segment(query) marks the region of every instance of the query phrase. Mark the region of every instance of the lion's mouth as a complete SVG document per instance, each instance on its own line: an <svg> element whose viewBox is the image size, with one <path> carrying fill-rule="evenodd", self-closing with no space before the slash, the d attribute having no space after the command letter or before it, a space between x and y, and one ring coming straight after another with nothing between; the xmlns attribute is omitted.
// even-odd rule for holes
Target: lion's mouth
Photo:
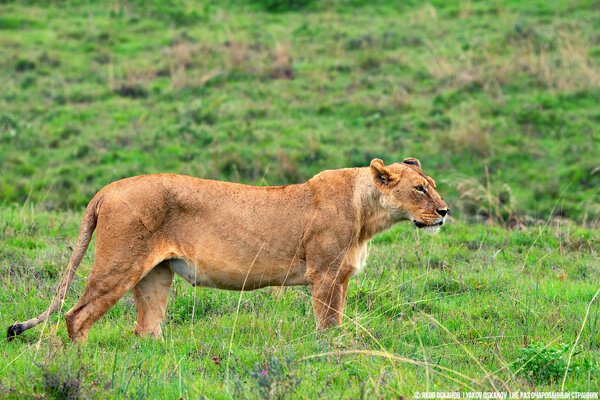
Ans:
<svg viewBox="0 0 600 400"><path fill-rule="evenodd" d="M413 221L414 225L419 228L423 228L434 227L440 226L444 224L444 219L441 219L441 220L433 224L427 224L420 221L414 220Z"/></svg>

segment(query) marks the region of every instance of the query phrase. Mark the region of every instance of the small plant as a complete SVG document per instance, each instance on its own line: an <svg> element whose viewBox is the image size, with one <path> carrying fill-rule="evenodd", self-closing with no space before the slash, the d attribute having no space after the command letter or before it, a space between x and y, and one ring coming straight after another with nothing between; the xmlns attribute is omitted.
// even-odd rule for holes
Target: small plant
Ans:
<svg viewBox="0 0 600 400"><path fill-rule="evenodd" d="M269 12L284 12L295 11L300 10L306 8L312 4L314 0L252 0L251 3L255 5L260 7Z"/></svg>
<svg viewBox="0 0 600 400"><path fill-rule="evenodd" d="M114 90L114 92L118 94L123 97L136 98L143 98L148 96L148 91L141 85L137 83L131 84L124 84Z"/></svg>
<svg viewBox="0 0 600 400"><path fill-rule="evenodd" d="M34 61L24 58L18 58L15 64L15 70L18 72L22 72L26 71L33 70L36 68L36 64Z"/></svg>
<svg viewBox="0 0 600 400"><path fill-rule="evenodd" d="M473 178L457 179L455 185L459 192L461 193L460 198L455 204L462 214L467 215L473 215L483 219L487 222L496 223L509 228L520 228L522 227L518 213L518 206L511 187L506 183L501 184L496 182L492 184L486 167L486 185Z"/></svg>
<svg viewBox="0 0 600 400"><path fill-rule="evenodd" d="M517 373L525 376L535 383L554 382L560 381L567 371L567 365L569 374L590 373L594 374L598 372L597 366L590 359L574 360L575 356L581 353L580 348L573 352L569 365L569 357L571 345L565 343L561 343L556 347L547 346L542 343L535 342L527 347L520 350L519 357L513 364Z"/></svg>
<svg viewBox="0 0 600 400"><path fill-rule="evenodd" d="M79 379L68 375L69 373L64 374L59 372L53 372L43 367L44 388L44 392L51 398L57 399L72 400L80 398L81 384Z"/></svg>
<svg viewBox="0 0 600 400"><path fill-rule="evenodd" d="M280 399L287 398L290 394L294 392L295 388L300 382L300 378L296 377L289 369L289 362L284 362L274 356L268 362L255 365L255 369L250 374L251 378L255 381L259 393L262 398L271 399Z"/></svg>

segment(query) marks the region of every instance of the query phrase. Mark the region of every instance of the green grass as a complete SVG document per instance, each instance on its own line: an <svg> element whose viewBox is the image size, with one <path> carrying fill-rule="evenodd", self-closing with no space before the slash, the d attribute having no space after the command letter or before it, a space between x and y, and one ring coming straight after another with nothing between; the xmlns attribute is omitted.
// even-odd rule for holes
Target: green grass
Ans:
<svg viewBox="0 0 600 400"><path fill-rule="evenodd" d="M280 184L303 181L323 169L367 165L376 155L390 163L411 155L420 158L426 171L438 180L454 211L463 216L476 215L507 223L512 217L546 219L554 208L557 215L589 224L598 225L600 186L600 144L598 102L600 98L600 41L597 30L600 13L593 0L542 1L393 2L330 1L198 2L172 0L168 2L8 2L0 5L0 152L0 202L20 203L28 199L49 209L81 208L103 185L122 177L155 172L171 172L261 184ZM301 12L268 13L299 8Z"/></svg>
<svg viewBox="0 0 600 400"><path fill-rule="evenodd" d="M89 398L374 398L411 398L417 390L561 390L586 391L600 388L600 301L592 302L600 283L600 111L600 10L594 0L472 1L255 0L218 2L181 0L79 1L0 1L0 318L0 327L35 316L48 306L75 243L83 207L101 187L120 178L154 172L170 172L263 185L302 182L323 169L367 165L374 156L392 162L411 156L419 158L453 211L453 221L437 236L424 236L406 224L375 238L365 271L351 281L344 325L327 332L316 332L307 288L271 289L242 293L193 288L176 277L164 326L164 342L134 337L135 305L130 293L92 328L87 344L76 346L68 343L63 315L83 291L93 258L93 245L84 260L61 313L12 342L0 344L0 397Z"/></svg>
<svg viewBox="0 0 600 400"><path fill-rule="evenodd" d="M38 326L9 343L2 342L0 388L2 395L11 398L53 392L58 399L76 392L89 398L257 398L271 391L303 398L411 397L416 390L560 390L568 353L576 349L565 383L566 391L592 391L600 387L600 301L591 303L600 279L600 232L556 223L520 231L455 222L446 226L438 236L425 236L407 223L375 238L364 272L351 280L343 326L327 332L316 332L308 288L266 289L243 293L194 288L177 277L172 290L164 326L164 341L144 340L132 334L136 316L134 298L129 294L91 329L87 343L78 347L68 342L63 314L81 295L93 259L93 250L85 257L60 315L55 314L47 324ZM4 208L0 213L0 327L29 318L45 309L52 297L78 231L79 215L71 212L49 213L26 208Z"/></svg>

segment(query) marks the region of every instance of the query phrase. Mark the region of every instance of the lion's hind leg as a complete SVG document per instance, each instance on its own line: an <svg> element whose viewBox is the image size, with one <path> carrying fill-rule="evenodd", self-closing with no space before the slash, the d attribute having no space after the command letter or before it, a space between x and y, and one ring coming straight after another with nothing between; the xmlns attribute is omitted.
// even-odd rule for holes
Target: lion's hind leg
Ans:
<svg viewBox="0 0 600 400"><path fill-rule="evenodd" d="M173 273L171 267L170 261L166 260L159 264L142 279L135 286L132 290L136 301L138 315L136 325L134 331L137 336L145 336L160 337L162 332L161 325L163 321L168 300L169 292L173 279Z"/></svg>
<svg viewBox="0 0 600 400"><path fill-rule="evenodd" d="M105 251L97 252L93 267L86 287L79 301L65 314L69 338L74 341L79 342L85 341L89 330L95 322L99 319L122 298L124 294L133 289L160 261L143 255L144 251L138 255L127 255L123 252L107 255Z"/></svg>

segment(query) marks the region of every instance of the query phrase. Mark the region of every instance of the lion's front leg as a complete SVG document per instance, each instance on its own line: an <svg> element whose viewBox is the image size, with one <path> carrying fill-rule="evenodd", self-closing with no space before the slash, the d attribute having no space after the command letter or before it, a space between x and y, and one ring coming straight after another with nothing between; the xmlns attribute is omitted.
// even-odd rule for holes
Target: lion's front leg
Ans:
<svg viewBox="0 0 600 400"><path fill-rule="evenodd" d="M333 271L321 273L317 271L312 271L307 274L309 285L311 291L313 307L318 328L324 329L341 324L343 316L343 312L350 275L346 268L341 267L334 272Z"/></svg>
<svg viewBox="0 0 600 400"><path fill-rule="evenodd" d="M349 280L355 270L353 253L355 248L355 238L354 225L346 223L338 215L339 210L335 209L335 215L330 215L326 213L315 220L309 231L304 236L308 238L305 243L306 265L307 269L305 275L310 287L317 328L326 328L341 324L343 316L343 311ZM336 220L335 229L331 227L331 220Z"/></svg>

